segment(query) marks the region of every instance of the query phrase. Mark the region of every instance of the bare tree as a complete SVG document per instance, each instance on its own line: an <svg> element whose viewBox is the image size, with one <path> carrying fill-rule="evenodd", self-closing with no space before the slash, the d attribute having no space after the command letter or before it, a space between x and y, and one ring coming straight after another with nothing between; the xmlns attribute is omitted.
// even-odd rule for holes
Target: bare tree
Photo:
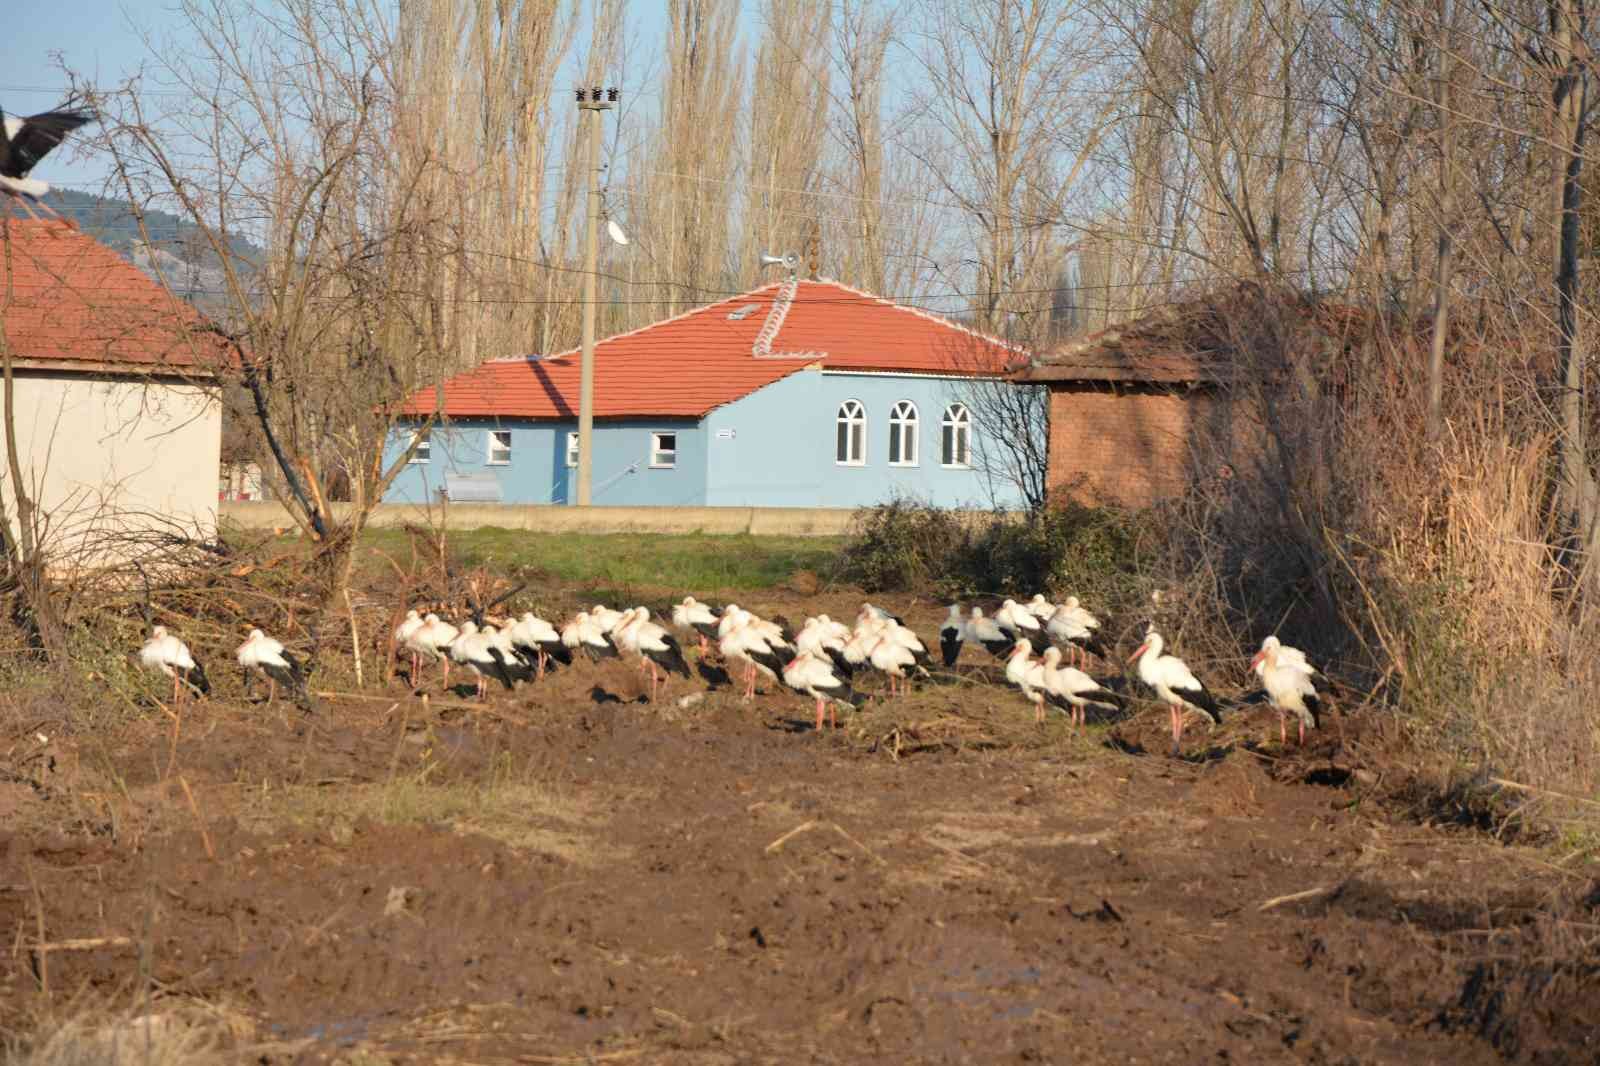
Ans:
<svg viewBox="0 0 1600 1066"><path fill-rule="evenodd" d="M205 234L226 275L226 310L215 319L229 356L212 366L224 386L220 393L253 428L279 476L270 481L294 521L316 546L321 604L332 611L348 587L354 539L416 445L416 437L397 455L389 447L397 418L411 395L452 366L450 302L468 273L448 158L423 143L425 125L408 106L382 4L363 0L285 0L275 7L276 33L264 34L225 0L190 0L183 9L200 51L168 68L190 95L157 125L148 98L135 84L102 100L119 181L133 203L158 194ZM232 238L242 233L266 248L259 262L242 261ZM336 488L349 506L335 507Z"/></svg>

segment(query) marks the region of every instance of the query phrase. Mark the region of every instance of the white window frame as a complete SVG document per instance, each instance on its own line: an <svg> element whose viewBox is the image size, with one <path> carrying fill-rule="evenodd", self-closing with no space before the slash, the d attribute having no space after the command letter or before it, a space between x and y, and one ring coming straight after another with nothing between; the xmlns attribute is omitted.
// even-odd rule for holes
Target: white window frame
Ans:
<svg viewBox="0 0 1600 1066"><path fill-rule="evenodd" d="M431 430L420 430L411 432L407 447L412 449L408 463L413 464L428 464L431 459Z"/></svg>
<svg viewBox="0 0 1600 1066"><path fill-rule="evenodd" d="M867 422L865 406L858 400L848 399L840 403L836 413L836 424L834 437L836 466L865 467L867 455ZM847 426L847 444L845 457L840 458L838 447L838 431L840 426ZM858 445L859 454L852 456L851 444Z"/></svg>
<svg viewBox="0 0 1600 1066"><path fill-rule="evenodd" d="M488 430L486 436L486 465L510 465L512 457L512 430ZM502 434L506 439L503 458L496 458L497 446L497 438Z"/></svg>
<svg viewBox="0 0 1600 1066"><path fill-rule="evenodd" d="M565 460L567 469L575 469L578 464L579 433L575 431L568 431L566 435Z"/></svg>
<svg viewBox="0 0 1600 1066"><path fill-rule="evenodd" d="M649 464L649 469L674 469L676 465L676 458L677 450L676 443L677 431L657 431L651 433L651 446ZM673 448L664 450L661 445L661 439L669 436L673 438Z"/></svg>
<svg viewBox="0 0 1600 1066"><path fill-rule="evenodd" d="M897 401L891 410L890 421L890 432L889 467L912 468L919 466L920 415L916 404L909 400ZM899 459L893 458L898 443Z"/></svg>
<svg viewBox="0 0 1600 1066"><path fill-rule="evenodd" d="M946 405L941 422L940 449L940 466L946 469L971 469L972 435L972 416L969 408L964 404L957 402ZM946 463L944 449L946 430L951 432L951 461ZM965 461L955 458L965 451ZM957 412L962 416L958 419ZM957 445L964 444L964 448Z"/></svg>

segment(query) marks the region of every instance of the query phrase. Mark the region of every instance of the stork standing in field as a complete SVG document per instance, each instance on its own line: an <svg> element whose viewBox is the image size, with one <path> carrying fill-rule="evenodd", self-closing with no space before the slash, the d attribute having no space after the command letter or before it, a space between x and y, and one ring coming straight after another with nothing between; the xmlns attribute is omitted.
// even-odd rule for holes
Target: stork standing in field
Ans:
<svg viewBox="0 0 1600 1066"><path fill-rule="evenodd" d="M1071 649L1086 664L1085 652L1090 652L1103 659L1108 657L1107 651L1093 628L1085 624L1084 616L1087 612L1063 604L1053 613L1045 624L1045 633L1052 640Z"/></svg>
<svg viewBox="0 0 1600 1066"><path fill-rule="evenodd" d="M152 629L150 637L140 649L140 661L145 668L161 672L173 680L173 706L181 706L184 692L188 690L202 696L210 693L210 684L201 665L196 661L187 645L180 639L170 634L166 627L158 625Z"/></svg>
<svg viewBox="0 0 1600 1066"><path fill-rule="evenodd" d="M966 628L961 609L960 604L950 604L948 610L948 614L939 632L942 662L945 668L953 668L959 656Z"/></svg>
<svg viewBox="0 0 1600 1066"><path fill-rule="evenodd" d="M50 186L44 181L27 176L43 157L62 142L67 135L84 125L96 120L97 115L90 109L62 108L25 117L0 114L0 189L40 199L49 192Z"/></svg>
<svg viewBox="0 0 1600 1066"><path fill-rule="evenodd" d="M918 670L925 674L911 649L896 640L891 630L881 626L876 632L876 638L871 645L868 655L868 661L874 668L888 676L890 684L890 696L903 695L910 690L910 671Z"/></svg>
<svg viewBox="0 0 1600 1066"><path fill-rule="evenodd" d="M1044 719L1045 681L1040 664L1032 658L1032 647L1029 639L1022 638L1016 641L1007 659L1005 674L1007 681L1019 688L1027 699L1035 705L1036 721L1042 723Z"/></svg>
<svg viewBox="0 0 1600 1066"><path fill-rule="evenodd" d="M639 657L649 670L651 687L650 701L654 703L658 684L664 681L666 673L677 673L688 679L691 675L677 640L665 628L650 620L649 610L641 606L624 613L624 617L612 633L620 650Z"/></svg>
<svg viewBox="0 0 1600 1066"><path fill-rule="evenodd" d="M747 702L753 698L758 673L762 673L775 680L779 679L784 668L794 657L792 651L786 652L773 646L753 624L747 613L740 613L729 620L728 615L735 609L731 607L724 611L725 631L719 636L719 651L730 663L736 661L744 665L744 692L740 701Z"/></svg>
<svg viewBox="0 0 1600 1066"><path fill-rule="evenodd" d="M458 635L450 645L449 654L455 662L472 670L475 676L476 697L480 701L487 700L488 682L491 677L500 681L508 691L515 691L515 682L504 655L497 645L492 627L480 630L474 621L464 621Z"/></svg>
<svg viewBox="0 0 1600 1066"><path fill-rule="evenodd" d="M418 653L409 647L409 641L424 622L418 611L414 609L410 609L394 631L394 647L398 652L402 650L410 651L412 659L410 675L414 682L419 669ZM393 676L392 668L389 677Z"/></svg>
<svg viewBox="0 0 1600 1066"><path fill-rule="evenodd" d="M848 678L841 677L831 662L808 651L801 651L782 670L782 680L790 687L816 699L816 730L820 733L824 725L825 709L830 724L837 726L835 705L841 703L856 709L865 702L865 697L854 692Z"/></svg>
<svg viewBox="0 0 1600 1066"><path fill-rule="evenodd" d="M582 652L592 661L618 657L618 650L610 638L586 611L580 611L561 629L561 639L564 646L574 652Z"/></svg>
<svg viewBox="0 0 1600 1066"><path fill-rule="evenodd" d="M864 601L857 616L857 625L868 619L874 619L880 621L889 621L901 625L905 624L903 619L884 608Z"/></svg>
<svg viewBox="0 0 1600 1066"><path fill-rule="evenodd" d="M1276 636L1270 635L1263 640L1260 650L1251 661L1251 668L1260 677L1270 703L1277 712L1280 720L1280 742L1287 745L1286 719L1289 714L1294 714L1298 722L1298 743L1304 746L1306 727L1318 728L1319 697L1312 678L1319 675L1302 650L1283 645Z"/></svg>
<svg viewBox="0 0 1600 1066"><path fill-rule="evenodd" d="M718 638L718 624L720 620L718 613L708 606L698 601L692 596L686 596L682 602L673 606L671 614L673 624L679 628L693 630L698 637L699 653L702 658L709 652L709 641Z"/></svg>
<svg viewBox="0 0 1600 1066"><path fill-rule="evenodd" d="M1025 637L1030 638L1041 631L1041 623L1030 611L1008 598L1004 600L1000 608L996 610L993 616L994 624L1007 633L1012 641Z"/></svg>
<svg viewBox="0 0 1600 1066"><path fill-rule="evenodd" d="M531 656L535 665L537 679L542 680L551 659L564 665L570 665L572 661L571 652L562 641L560 634L551 623L527 611L508 628L507 633L513 647L526 656Z"/></svg>
<svg viewBox="0 0 1600 1066"><path fill-rule="evenodd" d="M1036 593L1027 603L1022 605L1024 609L1030 612L1041 624L1047 621L1058 609L1056 605L1049 602L1043 594Z"/></svg>
<svg viewBox="0 0 1600 1066"><path fill-rule="evenodd" d="M1060 647L1052 646L1044 650L1040 665L1046 697L1051 703L1067 713L1076 726L1084 726L1086 719L1086 707L1092 705L1112 711L1120 710L1123 705L1122 697L1106 688L1087 674L1073 667L1060 665L1062 654Z"/></svg>
<svg viewBox="0 0 1600 1066"><path fill-rule="evenodd" d="M245 642L239 646L236 652L237 661L246 672L258 670L269 679L269 704L275 702L276 688L281 683L301 702L306 698L305 675L299 661L285 649L282 643L268 636L259 628L251 628Z"/></svg>
<svg viewBox="0 0 1600 1066"><path fill-rule="evenodd" d="M1007 635L993 619L986 617L980 607L972 607L963 635L963 641L978 643L997 658L1004 658L1015 644L1015 640Z"/></svg>
<svg viewBox="0 0 1600 1066"><path fill-rule="evenodd" d="M848 682L853 674L853 666L844 655L844 648L848 642L849 630L845 629L842 638L839 632L843 627L832 624L823 617L808 617L796 637L794 646L797 654L809 654L818 659L831 663L835 673Z"/></svg>
<svg viewBox="0 0 1600 1066"><path fill-rule="evenodd" d="M1164 652L1164 638L1150 625L1143 642L1130 658L1128 662L1138 661L1138 676L1143 683L1153 689L1157 696L1170 707L1174 754L1180 753L1184 709L1191 709L1200 714L1215 726L1222 714L1214 697L1181 659Z"/></svg>
<svg viewBox="0 0 1600 1066"><path fill-rule="evenodd" d="M423 620L423 624L412 632L406 643L407 649L413 652L415 662L419 663L422 657L442 664L444 686L448 686L448 677L451 660L448 650L459 634L457 627L443 621L435 613L428 613ZM411 678L411 684L414 689L420 682L415 670Z"/></svg>
<svg viewBox="0 0 1600 1066"><path fill-rule="evenodd" d="M600 628L601 632L609 636L623 619L626 612L613 609L601 604L595 604L589 611L589 618Z"/></svg>

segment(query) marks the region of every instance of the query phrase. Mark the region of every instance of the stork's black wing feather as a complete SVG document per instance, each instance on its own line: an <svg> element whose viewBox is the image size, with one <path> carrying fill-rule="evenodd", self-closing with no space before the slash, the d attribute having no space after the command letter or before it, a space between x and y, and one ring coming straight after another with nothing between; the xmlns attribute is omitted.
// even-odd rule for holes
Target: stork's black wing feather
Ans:
<svg viewBox="0 0 1600 1066"><path fill-rule="evenodd" d="M0 174L21 179L51 150L61 143L70 132L94 120L98 116L90 109L61 109L24 118L22 127L0 151Z"/></svg>
<svg viewBox="0 0 1600 1066"><path fill-rule="evenodd" d="M666 647L664 651L647 650L645 654L658 665L669 672L678 673L688 679L691 674L679 644L674 637L669 634L662 639Z"/></svg>
<svg viewBox="0 0 1600 1066"><path fill-rule="evenodd" d="M961 648L960 629L956 627L941 629L940 636L940 642L943 665L947 668L955 667Z"/></svg>
<svg viewBox="0 0 1600 1066"><path fill-rule="evenodd" d="M510 667L501 650L493 645L488 645L485 649L490 659L489 673L501 682L508 691L515 691L515 685Z"/></svg>
<svg viewBox="0 0 1600 1066"><path fill-rule="evenodd" d="M210 683L200 663L197 660L192 668L184 672L183 680L194 688L202 695L209 695L211 688Z"/></svg>
<svg viewBox="0 0 1600 1066"><path fill-rule="evenodd" d="M832 647L824 648L836 673L842 678L847 680L853 678L855 668L846 658L841 650Z"/></svg>

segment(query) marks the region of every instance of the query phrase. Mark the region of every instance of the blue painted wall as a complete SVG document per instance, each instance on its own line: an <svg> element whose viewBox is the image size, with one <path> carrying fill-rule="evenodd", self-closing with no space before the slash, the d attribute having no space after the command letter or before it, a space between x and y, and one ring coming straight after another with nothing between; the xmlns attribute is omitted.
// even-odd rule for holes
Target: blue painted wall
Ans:
<svg viewBox="0 0 1600 1066"><path fill-rule="evenodd" d="M952 469L941 467L941 424L946 404L965 400L970 386L958 381L931 377L836 373L809 370L793 374L710 413L702 422L643 419L596 421L593 502L598 505L859 507L880 503L901 494L946 507L1020 507L1014 487L990 482L981 469L986 427L974 420L971 435L973 468ZM429 462L408 464L385 498L390 502L419 502L436 498L445 473L494 474L500 482L504 503L569 503L576 470L565 465L565 440L577 423L461 419L434 429ZM866 464L849 467L836 463L836 417L841 402L858 400L866 410ZM917 466L901 467L888 465L891 409L902 399L916 403L919 417ZM650 469L651 432L677 433L677 463L673 469ZM492 428L512 431L511 463L488 465L488 433ZM402 451L409 437L397 433L389 449L390 462Z"/></svg>
<svg viewBox="0 0 1600 1066"><path fill-rule="evenodd" d="M411 463L399 474L386 497L387 502L418 503L437 498L446 473L492 474L500 481L503 503L569 503L569 491L575 491L576 469L566 467L566 435L577 430L576 422L552 422L458 419L431 431L431 454L427 463ZM664 419L596 421L592 496L594 504L694 506L706 503L704 434L695 422ZM677 433L676 465L670 469L650 468L652 432ZM488 464L488 435L491 430L509 430L512 434L511 462L501 465ZM386 462L397 458L409 441L409 433L397 432L389 444Z"/></svg>
<svg viewBox="0 0 1600 1066"><path fill-rule="evenodd" d="M941 466L941 423L947 403L964 401L971 386L957 380L923 376L834 373L809 370L794 374L710 413L706 420L708 506L833 506L851 508L881 503L896 495L911 496L944 507L1018 507L1021 501L1011 485L991 485L975 455L972 469L949 469ZM840 404L850 398L862 403L866 416L866 454L863 466L847 466L836 463L836 419ZM901 400L911 400L918 408L919 463L913 467L889 466L890 411ZM985 427L974 421L971 436L974 453L983 448Z"/></svg>

